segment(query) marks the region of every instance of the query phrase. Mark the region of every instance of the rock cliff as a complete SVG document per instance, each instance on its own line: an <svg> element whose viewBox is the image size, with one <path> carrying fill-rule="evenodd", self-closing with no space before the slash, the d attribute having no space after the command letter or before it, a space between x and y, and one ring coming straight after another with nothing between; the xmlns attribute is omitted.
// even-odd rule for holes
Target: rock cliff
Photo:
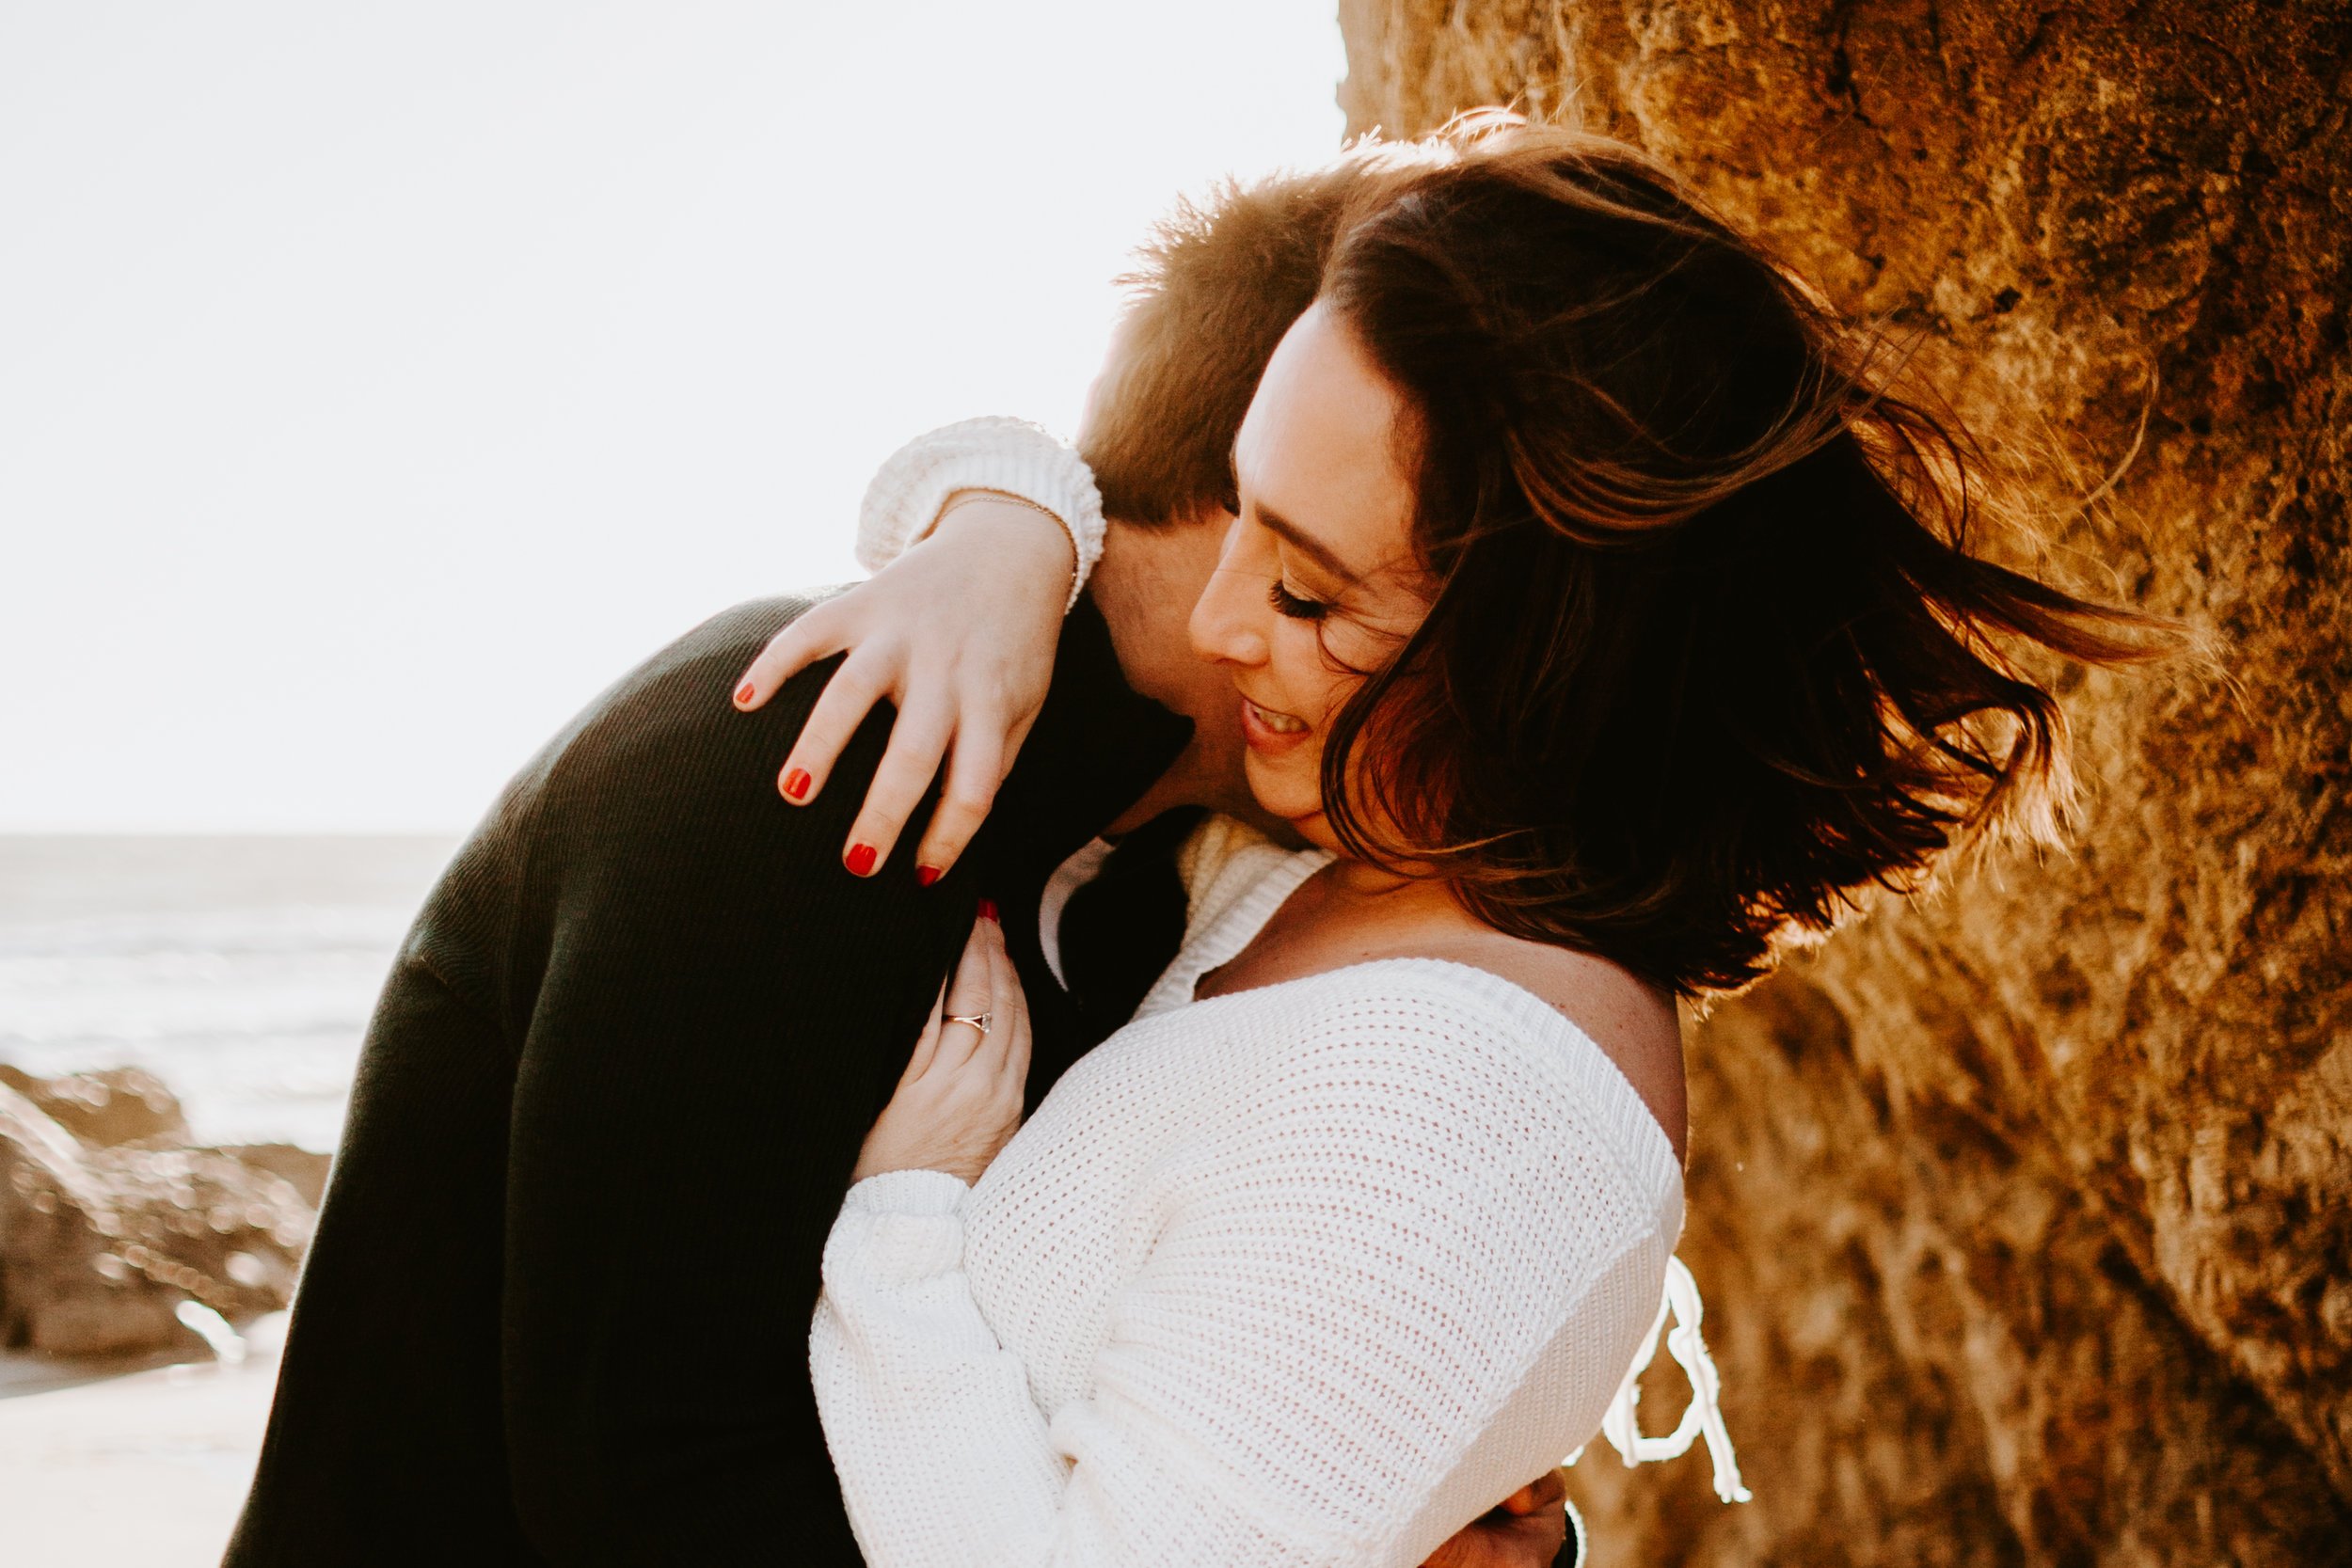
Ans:
<svg viewBox="0 0 2352 1568"><path fill-rule="evenodd" d="M1990 857L1910 905L1884 905L1707 1021L1693 1036L1692 1216L1682 1253L1697 1273L1755 1503L1719 1507L1698 1464L1627 1473L1597 1449L1576 1475L1605 1563L2312 1563L2352 1560L2352 646L2347 509L2352 289L2352 16L2313 0L2009 6L1987 0L1342 0L1351 126L1410 134L1492 101L1631 140L1666 158L1850 310L1918 334L1928 377L2047 506L2047 541L2010 555L2076 588L2183 616L2218 635L2229 672L2067 677L2088 807L2071 855Z"/></svg>

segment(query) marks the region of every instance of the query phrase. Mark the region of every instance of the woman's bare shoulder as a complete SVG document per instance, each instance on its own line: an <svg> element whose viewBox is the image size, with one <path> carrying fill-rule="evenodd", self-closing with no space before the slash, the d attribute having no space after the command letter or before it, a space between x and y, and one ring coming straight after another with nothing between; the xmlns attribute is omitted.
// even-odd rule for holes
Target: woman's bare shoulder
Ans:
<svg viewBox="0 0 2352 1568"><path fill-rule="evenodd" d="M1673 995L1608 960L1592 955L1485 930L1462 938L1457 951L1442 955L1489 972L1545 1000L1594 1041L1633 1085L1667 1134L1679 1158L1685 1152L1687 1106L1679 1015Z"/></svg>

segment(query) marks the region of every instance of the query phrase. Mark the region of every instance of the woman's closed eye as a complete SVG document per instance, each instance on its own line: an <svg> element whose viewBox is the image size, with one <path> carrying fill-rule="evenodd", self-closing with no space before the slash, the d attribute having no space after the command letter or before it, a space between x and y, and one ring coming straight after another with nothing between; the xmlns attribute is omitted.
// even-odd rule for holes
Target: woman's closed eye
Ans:
<svg viewBox="0 0 2352 1568"><path fill-rule="evenodd" d="M1302 596L1294 593L1278 577L1271 584L1269 597L1270 605L1276 612L1290 618L1305 620L1321 620L1327 615L1331 607L1328 603Z"/></svg>

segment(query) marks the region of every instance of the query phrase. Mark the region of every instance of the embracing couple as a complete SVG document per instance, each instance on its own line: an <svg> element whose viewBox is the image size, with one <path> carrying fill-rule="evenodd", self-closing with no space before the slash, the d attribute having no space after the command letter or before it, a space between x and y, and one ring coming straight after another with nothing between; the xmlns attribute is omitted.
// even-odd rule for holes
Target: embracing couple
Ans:
<svg viewBox="0 0 2352 1568"><path fill-rule="evenodd" d="M2152 627L1968 554L1976 468L1964 436L1895 393L1869 344L1662 168L1623 146L1492 115L1185 208L1151 246L1073 453L1015 420L977 420L916 440L875 480L860 542L874 578L832 598L748 603L702 626L603 694L524 769L449 868L408 937L373 1022L290 1331L266 1443L230 1564L631 1563L1379 1565L1549 1562L1566 1532L1556 1465L1600 1432L1635 1453L1626 1385L1678 1275L1685 1119L1677 1004L1738 989L1876 885L1903 887L1980 829L2045 826L2066 795L2062 719L2011 649L2114 663L2143 652ZM1703 1352L1682 1340L1723 1492L1738 1494Z"/></svg>

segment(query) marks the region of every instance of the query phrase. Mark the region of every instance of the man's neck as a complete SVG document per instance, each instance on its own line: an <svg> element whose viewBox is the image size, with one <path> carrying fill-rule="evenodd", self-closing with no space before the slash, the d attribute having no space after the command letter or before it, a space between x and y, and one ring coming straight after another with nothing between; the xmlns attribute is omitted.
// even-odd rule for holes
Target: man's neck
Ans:
<svg viewBox="0 0 2352 1568"><path fill-rule="evenodd" d="M1200 521L1148 527L1117 519L1108 519L1101 555L1089 579L1089 589L1103 613L1120 661L1133 673L1148 675L1181 654L1189 656L1185 611L1170 612L1170 605L1189 605L1205 582L1221 548L1222 533L1212 516Z"/></svg>

